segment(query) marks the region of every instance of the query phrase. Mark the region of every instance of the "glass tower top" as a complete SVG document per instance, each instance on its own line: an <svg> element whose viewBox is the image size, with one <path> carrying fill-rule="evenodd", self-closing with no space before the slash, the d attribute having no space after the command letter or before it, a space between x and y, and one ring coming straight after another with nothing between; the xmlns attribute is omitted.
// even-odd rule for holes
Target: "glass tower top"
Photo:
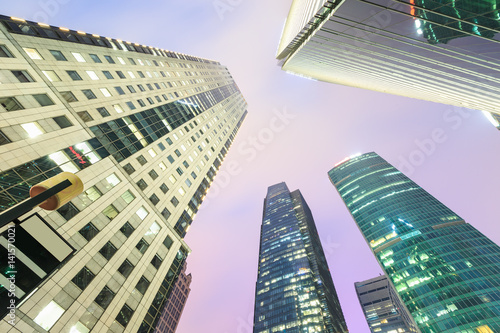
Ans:
<svg viewBox="0 0 500 333"><path fill-rule="evenodd" d="M427 192L375 153L369 153L342 162L329 171L329 177L339 193L379 263L421 331L425 333L452 332L500 332L500 247L490 240Z"/></svg>
<svg viewBox="0 0 500 333"><path fill-rule="evenodd" d="M285 183L281 183L270 187L264 203L264 209L260 247L258 277L256 285L256 291L254 321L254 333L273 332L302 333L323 332L334 333L347 332L347 328L314 222L310 211L299 190L290 193Z"/></svg>

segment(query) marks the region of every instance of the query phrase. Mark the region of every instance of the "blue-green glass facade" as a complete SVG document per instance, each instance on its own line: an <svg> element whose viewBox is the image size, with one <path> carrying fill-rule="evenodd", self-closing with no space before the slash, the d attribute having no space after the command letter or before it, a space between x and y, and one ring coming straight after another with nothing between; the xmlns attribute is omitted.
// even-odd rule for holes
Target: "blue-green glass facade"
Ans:
<svg viewBox="0 0 500 333"><path fill-rule="evenodd" d="M419 186L375 153L368 153L340 163L329 171L329 177L339 193L379 263L421 331L425 333L447 332L480 333L500 332L500 247L493 242Z"/></svg>
<svg viewBox="0 0 500 333"><path fill-rule="evenodd" d="M254 333L268 333L273 332L302 333L323 332L334 333L347 332L347 328L311 212L307 204L299 191L290 192L284 182L269 187L264 203L263 224L262 222L258 275L256 290L254 321Z"/></svg>

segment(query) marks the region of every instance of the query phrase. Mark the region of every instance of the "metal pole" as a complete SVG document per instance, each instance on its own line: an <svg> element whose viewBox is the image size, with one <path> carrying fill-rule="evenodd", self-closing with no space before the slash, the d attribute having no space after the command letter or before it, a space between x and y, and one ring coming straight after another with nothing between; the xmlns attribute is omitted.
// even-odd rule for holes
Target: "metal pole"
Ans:
<svg viewBox="0 0 500 333"><path fill-rule="evenodd" d="M36 196L25 201L6 211L0 215L0 228L4 227L4 226L20 217L39 205L54 195L67 188L73 184L67 179L66 179Z"/></svg>

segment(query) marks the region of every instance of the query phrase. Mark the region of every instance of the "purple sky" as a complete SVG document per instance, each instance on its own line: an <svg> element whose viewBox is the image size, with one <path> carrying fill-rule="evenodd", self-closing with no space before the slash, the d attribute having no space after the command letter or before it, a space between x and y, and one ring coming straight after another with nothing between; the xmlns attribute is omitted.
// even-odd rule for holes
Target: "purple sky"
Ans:
<svg viewBox="0 0 500 333"><path fill-rule="evenodd" d="M500 244L500 227L497 210L500 187L500 132L487 122L480 112L303 79L281 72L274 58L282 28L292 0L223 0L213 1L192 0L108 1L82 0L25 0L21 1L2 1L0 13L35 20L43 20L47 23L217 60L228 67L249 104L249 113L186 239L193 251L188 260L188 270L193 276L192 289L177 333L251 333L263 200L268 186L285 180L290 190L300 189L312 210L350 332L358 333L369 332L353 287L354 282L377 276L381 271L339 196L327 178L327 171L344 158L352 154L374 151L397 167L410 158L419 166L401 168L407 175L495 242ZM441 131L445 139L431 147L429 143L435 130ZM427 142L428 154L424 154L418 143ZM275 119L276 114L289 114L285 120ZM225 9L218 13L214 7L218 5Z"/></svg>

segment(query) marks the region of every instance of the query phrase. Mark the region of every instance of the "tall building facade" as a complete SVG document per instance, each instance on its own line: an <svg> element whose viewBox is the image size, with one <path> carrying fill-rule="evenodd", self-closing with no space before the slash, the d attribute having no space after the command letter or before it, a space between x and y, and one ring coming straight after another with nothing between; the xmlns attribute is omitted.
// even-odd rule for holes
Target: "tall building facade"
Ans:
<svg viewBox="0 0 500 333"><path fill-rule="evenodd" d="M291 7L281 38L277 55L283 70L323 81L462 107L466 107L500 114L499 99L500 61L499 10L500 0L475 1L471 0L454 1L450 0L438 1L416 0L405 1L387 0L294 0Z"/></svg>
<svg viewBox="0 0 500 333"><path fill-rule="evenodd" d="M192 279L192 274L186 274L187 263L185 263L175 285L170 297L165 305L161 316L155 329L154 333L174 333L177 327L188 297L190 292L190 286Z"/></svg>
<svg viewBox="0 0 500 333"><path fill-rule="evenodd" d="M49 330L53 332L152 332L190 249L183 239L246 115L246 103L227 68L215 61L92 34L0 15L0 185L0 212L27 198L30 186L63 171L75 172L84 182L84 193L54 212L36 210L77 252L68 262L36 288L32 294L16 292L16 321L14 326L5 319L0 323L1 332L27 332ZM37 270L32 276L45 274Z"/></svg>
<svg viewBox="0 0 500 333"><path fill-rule="evenodd" d="M258 274L256 288L253 333L284 332L290 333L309 332L323 332L334 333L347 332L347 328L336 292L311 212L299 190L290 192L284 182L268 187L267 195L264 201L263 219L261 234Z"/></svg>
<svg viewBox="0 0 500 333"><path fill-rule="evenodd" d="M391 333L418 332L409 313L407 312L397 294L385 275L383 275L364 281L355 283L355 287L358 298L369 327L371 333Z"/></svg>
<svg viewBox="0 0 500 333"><path fill-rule="evenodd" d="M379 263L422 333L450 332L500 332L500 247L493 242L374 152L363 155L344 160L329 171L329 176Z"/></svg>
<svg viewBox="0 0 500 333"><path fill-rule="evenodd" d="M490 123L498 129L500 130L500 114L491 113L487 112L483 112L486 117L490 122Z"/></svg>

